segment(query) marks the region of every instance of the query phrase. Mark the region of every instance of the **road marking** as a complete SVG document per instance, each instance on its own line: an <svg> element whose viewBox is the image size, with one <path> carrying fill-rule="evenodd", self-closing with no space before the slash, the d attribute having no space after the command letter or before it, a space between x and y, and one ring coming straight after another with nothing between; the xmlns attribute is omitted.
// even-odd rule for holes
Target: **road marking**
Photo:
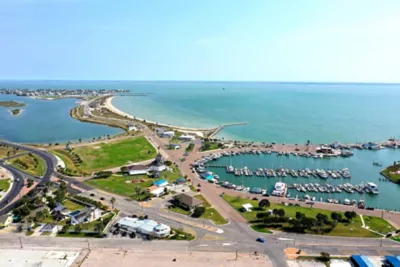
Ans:
<svg viewBox="0 0 400 267"><path fill-rule="evenodd" d="M208 246L208 244L201 244L198 246L204 247Z"/></svg>
<svg viewBox="0 0 400 267"><path fill-rule="evenodd" d="M221 245L226 246L230 246L232 244L228 243L224 243Z"/></svg>
<svg viewBox="0 0 400 267"><path fill-rule="evenodd" d="M283 241L292 241L295 239L283 238L278 238L278 240Z"/></svg>
<svg viewBox="0 0 400 267"><path fill-rule="evenodd" d="M217 233L221 234L225 232L221 229L217 229L216 232Z"/></svg>

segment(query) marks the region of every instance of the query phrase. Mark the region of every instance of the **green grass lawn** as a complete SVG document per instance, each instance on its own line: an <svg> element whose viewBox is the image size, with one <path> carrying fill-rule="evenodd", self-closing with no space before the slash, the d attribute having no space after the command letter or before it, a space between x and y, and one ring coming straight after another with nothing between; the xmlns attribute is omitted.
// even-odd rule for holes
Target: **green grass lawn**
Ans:
<svg viewBox="0 0 400 267"><path fill-rule="evenodd" d="M205 212L200 218L212 220L215 224L220 225L229 223L228 222L228 221L220 215L218 211L213 208L206 208L206 210Z"/></svg>
<svg viewBox="0 0 400 267"><path fill-rule="evenodd" d="M211 207L211 204L207 201L203 195L199 194L200 195L195 195L194 197L203 201L204 203L204 207L207 208Z"/></svg>
<svg viewBox="0 0 400 267"><path fill-rule="evenodd" d="M0 182L0 191L1 189L4 193L5 192L9 189L10 185L10 179L1 179Z"/></svg>
<svg viewBox="0 0 400 267"><path fill-rule="evenodd" d="M348 224L338 223L336 227L330 232L325 235L338 236L370 237L377 237L379 236L361 227L362 223L360 218L358 215L352 222ZM245 199L227 195L226 194L223 198L235 209L240 212L243 217L249 221L253 221L257 220L256 215L260 212L258 209L258 201L255 200ZM296 212L301 212L307 215L306 216L315 218L318 213L325 214L330 219L331 211L324 210L315 208L311 208L291 206L287 206L279 204L271 203L271 206L266 209L284 209L286 216L290 217L295 218ZM376 217L371 217L365 222L371 229L379 232L383 227L389 229L390 224L384 220L380 218ZM242 205L247 203L251 204L256 208L249 212L241 212ZM344 219L344 213L341 213ZM260 231L259 227L256 229Z"/></svg>
<svg viewBox="0 0 400 267"><path fill-rule="evenodd" d="M383 170L382 173L384 176L396 183L400 183L400 174L391 174L391 172L395 172L399 170L400 170L400 164L398 164L394 166L390 166Z"/></svg>
<svg viewBox="0 0 400 267"><path fill-rule="evenodd" d="M185 150L186 152L190 152L193 151L193 150L195 146L193 143L190 143Z"/></svg>
<svg viewBox="0 0 400 267"><path fill-rule="evenodd" d="M271 234L272 234L272 232L266 228L263 224L253 224L252 223L251 228L254 230L258 232L266 233Z"/></svg>
<svg viewBox="0 0 400 267"><path fill-rule="evenodd" d="M214 142L207 142L203 145L201 150L204 151L214 150L219 149L219 144Z"/></svg>
<svg viewBox="0 0 400 267"><path fill-rule="evenodd" d="M391 239L397 242L400 242L400 236L395 236L397 237L392 237Z"/></svg>
<svg viewBox="0 0 400 267"><path fill-rule="evenodd" d="M135 198L135 188L139 187L142 188L147 188L151 186L156 179L154 180L141 175L137 176L120 176L114 175L107 178L96 179L92 179L85 181L90 185L99 189L120 195ZM139 180L143 178L146 181L138 183L130 182L133 180Z"/></svg>
<svg viewBox="0 0 400 267"><path fill-rule="evenodd" d="M176 206L172 206L172 207L168 209L171 211L185 215L189 215L193 212L180 208L182 207Z"/></svg>
<svg viewBox="0 0 400 267"><path fill-rule="evenodd" d="M83 224L81 226L83 231L84 230L89 230L93 231L95 230L95 226L99 221L100 223L100 219L93 221L89 223ZM102 219L105 223L106 222L112 218L113 214L110 213L102 217Z"/></svg>
<svg viewBox="0 0 400 267"><path fill-rule="evenodd" d="M70 200L66 200L63 204L64 207L68 209L68 210L72 212L77 210L81 210L85 207L75 202Z"/></svg>
<svg viewBox="0 0 400 267"><path fill-rule="evenodd" d="M375 230L383 234L386 234L390 232L396 231L396 227L395 229L390 223L383 219L378 217L367 216L363 216L363 217L365 224L369 226L370 228Z"/></svg>
<svg viewBox="0 0 400 267"><path fill-rule="evenodd" d="M69 175L77 175L81 173L81 172L78 167L74 162L70 155L69 155L67 151L63 150L51 150L49 152L59 157L65 164L66 169L69 169L70 171Z"/></svg>
<svg viewBox="0 0 400 267"><path fill-rule="evenodd" d="M37 156L33 154L25 154L11 160L11 165L12 165L17 168L30 174L37 176L42 176L44 175L46 170L46 166L45 162L42 158ZM20 164L18 160L19 160L26 164L26 167ZM36 161L36 163L34 159L38 160Z"/></svg>
<svg viewBox="0 0 400 267"><path fill-rule="evenodd" d="M75 148L73 151L79 155L83 162L81 166L83 171L89 173L120 166L131 163L138 162L150 159L156 157L156 151L152 145L148 141L145 137L138 137L136 138L113 142L79 147Z"/></svg>

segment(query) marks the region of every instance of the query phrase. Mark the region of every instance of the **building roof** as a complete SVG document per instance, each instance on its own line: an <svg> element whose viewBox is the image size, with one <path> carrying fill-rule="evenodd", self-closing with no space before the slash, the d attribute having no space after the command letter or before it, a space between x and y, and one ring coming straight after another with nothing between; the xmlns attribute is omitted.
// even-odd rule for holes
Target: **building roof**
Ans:
<svg viewBox="0 0 400 267"><path fill-rule="evenodd" d="M149 192L153 192L152 191L159 188L158 186L153 185L148 188Z"/></svg>
<svg viewBox="0 0 400 267"><path fill-rule="evenodd" d="M186 179L184 178L179 178L174 182L179 183L185 183L186 181Z"/></svg>
<svg viewBox="0 0 400 267"><path fill-rule="evenodd" d="M54 229L54 228L58 226L55 224L47 224L43 226L40 231L50 231Z"/></svg>
<svg viewBox="0 0 400 267"><path fill-rule="evenodd" d="M153 220L146 219L144 220L140 220L137 218L124 217L118 221L119 226L120 225L125 226L133 228L140 228L146 230L147 232L151 232L158 229L162 228L165 229L170 227L164 224L160 223L159 223Z"/></svg>
<svg viewBox="0 0 400 267"><path fill-rule="evenodd" d="M0 218L0 223L3 224L5 223L10 216L11 215L4 214L6 215L1 215Z"/></svg>
<svg viewBox="0 0 400 267"><path fill-rule="evenodd" d="M365 256L363 255L352 255L352 260L356 262L359 267L374 267L373 263Z"/></svg>
<svg viewBox="0 0 400 267"><path fill-rule="evenodd" d="M400 256L387 256L385 257L387 261L391 264L391 266L397 267L400 266Z"/></svg>
<svg viewBox="0 0 400 267"><path fill-rule="evenodd" d="M151 191L149 192L156 195L160 194L164 192L164 188L162 187L156 187L158 188L154 189Z"/></svg>
<svg viewBox="0 0 400 267"><path fill-rule="evenodd" d="M156 157L154 161L152 162L152 166L160 166L164 165L164 160L163 156L159 153Z"/></svg>
<svg viewBox="0 0 400 267"><path fill-rule="evenodd" d="M153 183L155 186L160 186L166 183L168 183L168 181L163 179L156 181Z"/></svg>
<svg viewBox="0 0 400 267"><path fill-rule="evenodd" d="M176 199L183 203L184 204L190 207L196 206L200 205L204 203L203 201L197 198L195 198L186 194L182 193L178 195L173 198Z"/></svg>
<svg viewBox="0 0 400 267"><path fill-rule="evenodd" d="M128 169L129 171L134 170L147 170L148 168L148 166L144 165L131 165L133 166L129 166Z"/></svg>

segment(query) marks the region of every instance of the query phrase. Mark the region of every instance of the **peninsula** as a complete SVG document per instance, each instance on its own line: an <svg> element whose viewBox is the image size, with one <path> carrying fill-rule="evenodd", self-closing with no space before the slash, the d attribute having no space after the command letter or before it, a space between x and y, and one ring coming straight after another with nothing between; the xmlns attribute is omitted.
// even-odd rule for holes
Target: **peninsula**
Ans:
<svg viewBox="0 0 400 267"><path fill-rule="evenodd" d="M37 98L48 99L56 99L68 97L96 96L108 94L121 93L125 93L129 91L125 89L95 89L97 90L91 89L12 89L4 88L0 90L0 94L7 94L19 96L28 96Z"/></svg>
<svg viewBox="0 0 400 267"><path fill-rule="evenodd" d="M26 106L26 104L14 101L0 101L0 105L1 107L5 107L9 108L11 107L13 108Z"/></svg>

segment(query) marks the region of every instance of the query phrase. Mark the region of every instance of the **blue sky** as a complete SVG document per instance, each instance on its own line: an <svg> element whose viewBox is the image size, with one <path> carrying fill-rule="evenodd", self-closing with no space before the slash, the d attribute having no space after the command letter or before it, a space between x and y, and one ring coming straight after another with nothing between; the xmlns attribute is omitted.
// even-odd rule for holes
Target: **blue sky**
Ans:
<svg viewBox="0 0 400 267"><path fill-rule="evenodd" d="M367 82L400 82L400 0L370 0L250 0L142 0L0 0L0 79L91 79L114 80L215 80L296 81Z"/></svg>

